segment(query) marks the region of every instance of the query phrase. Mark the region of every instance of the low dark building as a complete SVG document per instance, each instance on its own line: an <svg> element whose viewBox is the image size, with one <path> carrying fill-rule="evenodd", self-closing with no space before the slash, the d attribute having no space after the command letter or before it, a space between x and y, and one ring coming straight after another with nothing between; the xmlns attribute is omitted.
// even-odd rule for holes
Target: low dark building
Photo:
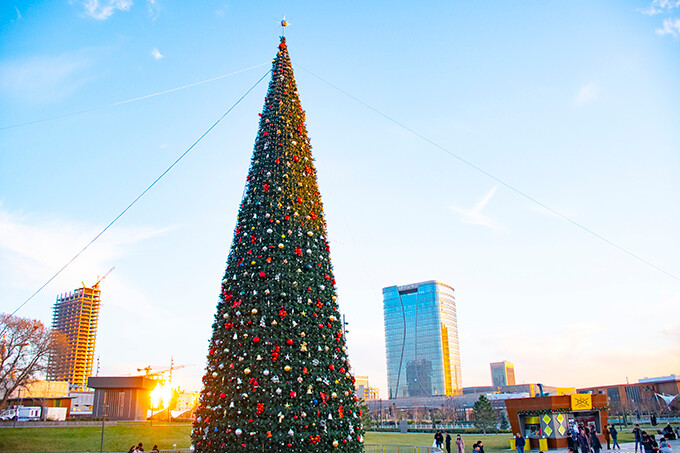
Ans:
<svg viewBox="0 0 680 453"><path fill-rule="evenodd" d="M146 420L150 406L150 393L156 386L159 381L143 376L127 376L123 377L89 377L88 382L88 387L95 389L93 409L93 417L100 418L106 417L111 420Z"/></svg>

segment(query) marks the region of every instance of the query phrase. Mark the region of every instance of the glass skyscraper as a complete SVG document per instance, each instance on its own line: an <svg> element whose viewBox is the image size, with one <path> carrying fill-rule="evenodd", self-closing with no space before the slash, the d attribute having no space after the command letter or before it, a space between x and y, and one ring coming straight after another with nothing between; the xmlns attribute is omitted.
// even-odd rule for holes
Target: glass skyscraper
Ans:
<svg viewBox="0 0 680 453"><path fill-rule="evenodd" d="M419 396L439 396L460 394L462 385L457 320L454 292L452 287L436 281L429 281L413 284L383 288L384 322L385 329L389 398L395 398Z"/></svg>

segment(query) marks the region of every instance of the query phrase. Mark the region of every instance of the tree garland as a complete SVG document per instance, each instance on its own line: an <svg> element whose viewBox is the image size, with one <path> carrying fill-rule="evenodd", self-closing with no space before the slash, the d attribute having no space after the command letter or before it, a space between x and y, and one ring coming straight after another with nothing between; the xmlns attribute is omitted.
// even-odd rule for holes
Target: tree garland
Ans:
<svg viewBox="0 0 680 453"><path fill-rule="evenodd" d="M559 413L584 412L582 411L575 411L571 408L556 408L554 409L530 410L524 410L516 412L519 415L530 415L530 416ZM594 406L590 411L609 411L609 406Z"/></svg>

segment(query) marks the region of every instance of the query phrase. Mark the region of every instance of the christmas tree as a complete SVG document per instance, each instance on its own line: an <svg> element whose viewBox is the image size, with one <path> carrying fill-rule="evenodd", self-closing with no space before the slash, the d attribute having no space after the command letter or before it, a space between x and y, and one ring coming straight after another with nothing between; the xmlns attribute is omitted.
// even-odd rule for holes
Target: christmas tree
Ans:
<svg viewBox="0 0 680 453"><path fill-rule="evenodd" d="M323 210L305 121L285 40L283 36L272 69L272 75L260 120L259 128L215 317L201 396L192 433L192 444L197 452L253 451L320 452L334 451L353 452L363 451L363 432L338 307Z"/></svg>

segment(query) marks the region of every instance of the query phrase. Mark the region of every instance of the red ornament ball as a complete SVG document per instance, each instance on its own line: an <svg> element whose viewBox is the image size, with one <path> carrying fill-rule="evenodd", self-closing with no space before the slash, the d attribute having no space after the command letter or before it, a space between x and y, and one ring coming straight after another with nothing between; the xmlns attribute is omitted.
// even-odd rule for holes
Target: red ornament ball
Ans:
<svg viewBox="0 0 680 453"><path fill-rule="evenodd" d="M286 341L287 345L293 345L293 340L291 339L289 339Z"/></svg>
<svg viewBox="0 0 680 453"><path fill-rule="evenodd" d="M252 341L255 343L257 343L261 340L260 339L258 336L254 336L256 337L253 337Z"/></svg>
<svg viewBox="0 0 680 453"><path fill-rule="evenodd" d="M264 278L266 275L267 274L263 271L262 270L259 274L259 277Z"/></svg>

